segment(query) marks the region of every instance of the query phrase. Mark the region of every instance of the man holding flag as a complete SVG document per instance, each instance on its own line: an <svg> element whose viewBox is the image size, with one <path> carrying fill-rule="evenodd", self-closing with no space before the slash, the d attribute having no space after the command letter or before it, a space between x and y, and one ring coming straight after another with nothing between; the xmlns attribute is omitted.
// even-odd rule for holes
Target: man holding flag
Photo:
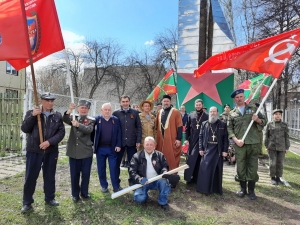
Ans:
<svg viewBox="0 0 300 225"><path fill-rule="evenodd" d="M259 177L257 173L258 167L258 155L260 143L260 139L259 135L258 126L262 127L266 125L266 121L264 117L261 113L255 114L256 110L256 107L245 103L244 89L238 89L231 94L231 96L234 100L236 107L230 111L227 123L228 125L228 137L234 141L235 145L235 153L237 165L237 174L235 179L240 182L241 190L236 194L242 198L247 194L247 181L248 183L249 199L254 200L257 198L254 191L255 187L255 183L258 181ZM241 140L252 119L254 121L245 140Z"/></svg>

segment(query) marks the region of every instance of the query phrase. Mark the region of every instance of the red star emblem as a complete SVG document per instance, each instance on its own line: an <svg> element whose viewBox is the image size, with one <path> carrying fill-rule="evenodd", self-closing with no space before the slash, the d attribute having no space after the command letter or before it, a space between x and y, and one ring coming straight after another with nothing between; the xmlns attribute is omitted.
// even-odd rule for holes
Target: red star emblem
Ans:
<svg viewBox="0 0 300 225"><path fill-rule="evenodd" d="M191 86L187 94L182 103L183 104L187 102L193 98L201 93L203 93L208 96L216 102L221 105L222 105L222 103L219 95L216 86L219 82L230 76L233 73L212 73L208 71L199 78L195 78L193 73L180 73L180 76L184 79L191 84Z"/></svg>

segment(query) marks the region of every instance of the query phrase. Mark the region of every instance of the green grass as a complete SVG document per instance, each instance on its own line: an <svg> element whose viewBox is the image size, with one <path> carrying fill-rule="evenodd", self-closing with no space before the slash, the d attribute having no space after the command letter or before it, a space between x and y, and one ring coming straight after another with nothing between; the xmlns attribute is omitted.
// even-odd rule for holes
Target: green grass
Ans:
<svg viewBox="0 0 300 225"><path fill-rule="evenodd" d="M24 180L24 173L13 177L0 180L0 224L6 225L15 224L53 224L57 225L64 224L129 224L206 224L297 224L300 218L300 171L299 167L300 163L300 157L288 152L286 156L284 171L284 177L291 185L291 187L278 186L274 186L258 183L256 191L258 198L256 201L251 201L246 197L242 199L236 197L235 193L238 189L237 183L232 180L225 180L223 183L223 196L213 195L208 196L197 193L194 185L186 185L182 179L176 189L172 189L171 193L169 197L170 211L166 212L162 211L157 202L158 193L155 191L149 191L149 199L146 205L139 205L134 202L132 193L127 194L115 199L111 199L112 189L109 185L109 193L102 193L100 187L96 169L95 159L94 161L91 175L90 186L90 192L93 199L86 201L80 201L76 204L73 203L70 196L70 183L68 162L68 158L63 158L59 160L56 177L56 200L60 202L60 206L56 207L51 207L44 204L43 183L41 175L38 180L36 191L34 195L35 202L33 205L34 209L33 213L21 214L23 184ZM127 171L123 169L121 173L122 184L123 188L127 186Z"/></svg>
<svg viewBox="0 0 300 225"><path fill-rule="evenodd" d="M290 136L290 140L300 143L300 140L299 139L291 138Z"/></svg>

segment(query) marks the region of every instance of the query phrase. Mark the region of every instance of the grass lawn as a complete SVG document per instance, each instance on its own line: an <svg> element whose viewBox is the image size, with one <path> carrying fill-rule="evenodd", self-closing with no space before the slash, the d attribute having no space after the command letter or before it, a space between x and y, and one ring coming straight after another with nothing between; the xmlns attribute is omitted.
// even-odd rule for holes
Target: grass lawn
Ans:
<svg viewBox="0 0 300 225"><path fill-rule="evenodd" d="M33 213L21 214L20 210L22 205L22 193L24 177L24 173L7 179L0 180L0 225L21 224L28 224L32 225L39 224L117 224L300 224L300 157L288 152L286 157L284 174L284 178L290 183L291 187L277 186L273 186L266 184L262 184L258 182L256 192L259 198L255 201L248 200L248 197L241 199L235 196L235 193L238 189L238 184L233 180L225 180L223 183L224 196L214 195L207 196L197 193L194 185L186 185L182 178L177 188L173 189L169 197L170 211L166 212L159 207L157 201L157 192L153 191L149 192L150 197L146 205L139 205L134 202L132 193L124 195L113 200L111 198L112 189L109 185L109 193L102 193L100 189L98 177L96 171L96 165L94 160L90 184L90 192L93 199L90 200L73 203L70 196L70 185L69 170L67 158L63 158L59 160L56 178L56 200L60 202L60 206L56 207L51 207L44 204L42 185L43 187L42 177L38 178L37 188L34 196L35 200ZM121 178L123 187L127 187L127 171L122 170Z"/></svg>

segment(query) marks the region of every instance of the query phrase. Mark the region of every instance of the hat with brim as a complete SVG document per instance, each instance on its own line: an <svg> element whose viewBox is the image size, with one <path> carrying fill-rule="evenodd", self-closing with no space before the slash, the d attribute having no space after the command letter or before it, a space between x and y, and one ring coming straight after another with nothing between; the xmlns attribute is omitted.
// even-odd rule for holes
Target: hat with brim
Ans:
<svg viewBox="0 0 300 225"><path fill-rule="evenodd" d="M243 93L244 93L244 89L239 89L235 90L233 93L232 91L231 98L233 98L237 95Z"/></svg>
<svg viewBox="0 0 300 225"><path fill-rule="evenodd" d="M41 94L40 98L41 96L41 99L46 100L55 100L56 99L55 95L49 92L44 92L46 93Z"/></svg>
<svg viewBox="0 0 300 225"><path fill-rule="evenodd" d="M150 109L152 112L153 108L153 103L152 102L148 100L145 100L141 102L139 106L139 107L143 112L143 108L142 108L145 102L146 103L150 104Z"/></svg>
<svg viewBox="0 0 300 225"><path fill-rule="evenodd" d="M282 109L275 109L274 111L273 109L273 114L277 113L275 112L280 112L282 115L283 111Z"/></svg>
<svg viewBox="0 0 300 225"><path fill-rule="evenodd" d="M78 106L84 106L88 108L89 110L91 105L91 104L92 103L86 100L79 100L77 107Z"/></svg>

